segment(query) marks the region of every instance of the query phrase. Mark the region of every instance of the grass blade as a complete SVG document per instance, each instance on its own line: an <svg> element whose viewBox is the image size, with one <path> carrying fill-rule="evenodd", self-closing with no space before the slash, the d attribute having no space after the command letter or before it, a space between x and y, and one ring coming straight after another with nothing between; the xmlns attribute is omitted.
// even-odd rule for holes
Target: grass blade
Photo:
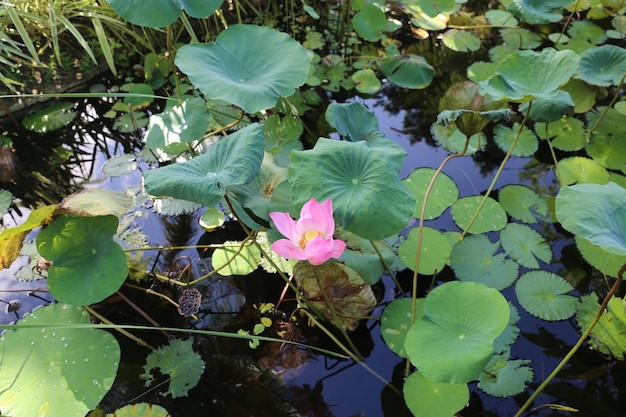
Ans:
<svg viewBox="0 0 626 417"><path fill-rule="evenodd" d="M115 76L117 76L117 73L113 56L113 52L107 36L105 32L101 21L96 17L92 17L91 20L95 30L100 46L101 50L110 69Z"/></svg>
<svg viewBox="0 0 626 417"><path fill-rule="evenodd" d="M40 59L37 52L35 47L18 14L14 8L8 8L7 12L10 18L17 30L31 56L31 59L40 64Z"/></svg>

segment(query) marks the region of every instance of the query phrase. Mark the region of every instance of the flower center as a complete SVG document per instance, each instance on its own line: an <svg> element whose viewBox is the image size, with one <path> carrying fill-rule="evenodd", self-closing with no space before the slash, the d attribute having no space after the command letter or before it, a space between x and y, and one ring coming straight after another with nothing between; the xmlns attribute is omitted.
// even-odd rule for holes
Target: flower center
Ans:
<svg viewBox="0 0 626 417"><path fill-rule="evenodd" d="M318 236L322 236L323 235L319 232L312 230L310 230L305 232L299 242L299 247L304 250L306 247L309 241L313 239Z"/></svg>

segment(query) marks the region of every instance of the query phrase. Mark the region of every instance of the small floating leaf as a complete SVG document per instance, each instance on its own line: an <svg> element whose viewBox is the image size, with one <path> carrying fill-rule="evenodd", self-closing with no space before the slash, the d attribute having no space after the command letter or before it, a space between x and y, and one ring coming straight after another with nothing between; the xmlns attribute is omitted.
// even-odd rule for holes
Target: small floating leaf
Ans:
<svg viewBox="0 0 626 417"><path fill-rule="evenodd" d="M110 177L117 177L126 174L128 174L136 170L139 164L136 155L130 154L120 154L110 158L103 164L102 168L102 172L106 175Z"/></svg>
<svg viewBox="0 0 626 417"><path fill-rule="evenodd" d="M407 406L415 417L452 416L459 411L463 409L468 402L470 397L468 385L464 384L454 384L435 382L423 376L419 371L414 371L406 380L403 386L403 390L404 396Z"/></svg>
<svg viewBox="0 0 626 417"><path fill-rule="evenodd" d="M514 260L521 265L528 268L539 268L540 266L537 260L538 259L548 264L552 258L552 252L550 247L543 237L536 231L525 225L514 223L509 223L500 234L500 240L503 248L508 255Z"/></svg>
<svg viewBox="0 0 626 417"><path fill-rule="evenodd" d="M223 212L214 207L210 207L202 214L199 220L200 227L206 231L211 231L221 227L225 221L225 217Z"/></svg>
<svg viewBox="0 0 626 417"><path fill-rule="evenodd" d="M441 271L444 267L452 249L452 245L447 237L439 231L429 227L424 227L422 241L418 270L419 274L431 275ZM409 233L406 240L401 243L398 249L398 254L403 264L407 267L413 270L415 269L416 254L419 232L419 228L413 228Z"/></svg>
<svg viewBox="0 0 626 417"><path fill-rule="evenodd" d="M216 249L212 257L212 267L221 275L246 275L256 270L261 259L261 255L259 250L254 244L243 244L242 242L226 241L224 247Z"/></svg>
<svg viewBox="0 0 626 417"><path fill-rule="evenodd" d="M550 123L535 123L535 131L538 137L542 139L551 139L552 146L558 149L566 151L576 151L584 148L587 144L585 136L584 126L582 121L575 118L566 117Z"/></svg>
<svg viewBox="0 0 626 417"><path fill-rule="evenodd" d="M609 174L605 168L598 163L591 159L583 157L568 157L560 160L557 164L557 169L559 173L561 182L562 184L569 185L576 183L591 183L604 184L608 182Z"/></svg>
<svg viewBox="0 0 626 417"><path fill-rule="evenodd" d="M580 65L578 75L589 84L607 87L612 85L617 87L626 72L626 50L622 47L614 45L602 45L602 46L590 48L580 54Z"/></svg>
<svg viewBox="0 0 626 417"><path fill-rule="evenodd" d="M401 298L394 300L385 307L381 317L381 334L383 339L389 348L395 353L401 357L406 358L407 356L405 349L405 341L407 333L411 326L412 299L408 298ZM415 320L423 316L423 305L424 299L416 299L416 311Z"/></svg>
<svg viewBox="0 0 626 417"><path fill-rule="evenodd" d="M381 69L390 82L400 87L415 89L422 89L427 87L431 82L434 76L434 69L423 56L409 54L411 55L402 55L384 58L381 63Z"/></svg>
<svg viewBox="0 0 626 417"><path fill-rule="evenodd" d="M480 49L481 43L480 38L468 31L455 29L450 29L444 33L442 41L446 46L454 51L461 52L476 51Z"/></svg>
<svg viewBox="0 0 626 417"><path fill-rule="evenodd" d="M74 103L62 101L50 105L45 108L25 117L22 121L22 125L27 129L39 133L45 133L59 129L67 125L73 120L76 115L75 111L68 111L74 107Z"/></svg>
<svg viewBox="0 0 626 417"><path fill-rule="evenodd" d="M533 380L533 371L531 367L526 365L531 364L531 360L510 360L508 354L494 356L479 378L478 387L488 394L498 397L509 397L521 393L525 389L527 384Z"/></svg>
<svg viewBox="0 0 626 417"><path fill-rule="evenodd" d="M543 271L531 271L526 273L519 278L515 288L516 295L523 308L531 314L544 320L556 321L557 320L564 320L572 316L576 311L578 300L576 297L566 294L573 290L573 286L561 277L553 273L541 270Z"/></svg>
<svg viewBox="0 0 626 417"><path fill-rule="evenodd" d="M498 231L504 228L507 223L507 217L506 213L500 204L489 196L474 222L471 226L468 232L474 234L479 234L491 231ZM459 228L465 230L484 197L480 196L469 196L457 200L452 206L452 215L455 222Z"/></svg>
<svg viewBox="0 0 626 417"><path fill-rule="evenodd" d="M519 135L516 145L511 154L512 156L521 157L525 157L532 156L538 148L538 140L532 131L526 127L524 127ZM505 152L508 152L518 134L520 126L518 123L515 123L512 128L499 124L494 127L494 139L499 148Z"/></svg>
<svg viewBox="0 0 626 417"><path fill-rule="evenodd" d="M430 220L439 217L453 202L457 200L459 195L458 188L452 179L444 173L439 173L430 192L426 206L424 216L424 220ZM410 175L401 182L416 199L416 207L413 216L419 218L421 214L421 210L426 192L436 170L429 168L419 168L408 174Z"/></svg>
<svg viewBox="0 0 626 417"><path fill-rule="evenodd" d="M525 186L513 184L502 187L499 192L499 201L503 208L514 218L523 222L532 224L537 222L537 218L533 210L542 217L548 216L548 209L546 201L538 195L531 189Z"/></svg>
<svg viewBox="0 0 626 417"><path fill-rule="evenodd" d="M168 411L164 408L160 406L155 404L141 403L135 404L130 404L118 409L113 413L107 414L106 417L169 417L171 416Z"/></svg>

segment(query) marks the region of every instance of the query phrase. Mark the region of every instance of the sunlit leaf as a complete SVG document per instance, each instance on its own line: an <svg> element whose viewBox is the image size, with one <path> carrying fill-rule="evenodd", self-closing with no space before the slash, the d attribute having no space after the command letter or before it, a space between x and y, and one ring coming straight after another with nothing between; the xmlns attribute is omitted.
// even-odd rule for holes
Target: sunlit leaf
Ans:
<svg viewBox="0 0 626 417"><path fill-rule="evenodd" d="M523 21L530 24L544 24L553 22L557 22L562 19L564 9L573 3L575 0L513 0L508 7L508 9L513 11Z"/></svg>
<svg viewBox="0 0 626 417"><path fill-rule="evenodd" d="M505 254L501 253L496 253L499 248L499 244L490 242L488 237L484 235L467 236L454 246L450 255L450 265L454 270L458 278L462 281L468 281L479 282L498 290L502 290L508 287L517 279L519 269L517 264L511 260L505 258Z"/></svg>
<svg viewBox="0 0 626 417"><path fill-rule="evenodd" d="M110 177L117 177L126 174L128 174L136 170L139 165L136 155L132 154L121 154L112 157L107 160L102 167L102 172L106 175Z"/></svg>
<svg viewBox="0 0 626 417"><path fill-rule="evenodd" d="M417 367L424 376L436 382L457 383L466 383L477 378L492 357L494 340L505 328L509 321L509 305L499 291L475 282L450 281L437 287L430 292L424 301L424 316L417 320L408 333L405 344L406 350L411 363Z"/></svg>
<svg viewBox="0 0 626 417"><path fill-rule="evenodd" d="M440 173L434 183L429 195L426 206L424 216L424 220L430 220L439 217L453 202L457 200L459 194L457 186L451 178L444 173ZM416 199L416 205L413 217L420 218L421 210L426 192L436 170L429 168L418 168L411 173L406 179L402 180L403 184Z"/></svg>
<svg viewBox="0 0 626 417"><path fill-rule="evenodd" d="M405 381L403 387L404 396L407 406L415 417L452 416L457 412L463 409L468 402L470 397L468 385L464 384L454 384L435 382L430 379L423 376L419 371L414 371Z"/></svg>
<svg viewBox="0 0 626 417"><path fill-rule="evenodd" d="M550 123L535 123L534 129L537 136L543 139L550 139L553 147L566 151L576 151L582 149L586 146L586 142L584 126L582 121L575 118L566 117Z"/></svg>
<svg viewBox="0 0 626 417"><path fill-rule="evenodd" d="M576 311L578 302L578 298L567 294L573 290L572 285L561 277L548 271L541 270L527 272L519 278L516 284L515 291L518 300L522 307L531 314L542 319L552 321L569 319Z"/></svg>
<svg viewBox="0 0 626 417"><path fill-rule="evenodd" d="M40 133L44 133L56 130L62 128L70 123L76 115L75 111L68 111L74 107L74 102L58 101L42 109L37 111L33 114L27 116L22 119L22 125L29 130Z"/></svg>
<svg viewBox="0 0 626 417"><path fill-rule="evenodd" d="M113 240L119 222L116 216L79 217L67 215L60 215L37 235L37 250L44 258L54 263L48 271L48 286L52 295L58 300L76 305L88 305L101 301L118 290L128 275L128 269L126 256L120 245Z"/></svg>
<svg viewBox="0 0 626 417"><path fill-rule="evenodd" d="M261 259L261 255L259 249L254 245L249 243L242 245L242 242L229 241L225 241L224 246L215 250L212 257L212 267L222 275L228 276L231 275L246 275L256 270Z"/></svg>
<svg viewBox="0 0 626 417"><path fill-rule="evenodd" d="M130 404L118 409L113 413L107 414L106 417L170 417L169 412L164 408L156 404L140 403Z"/></svg>
<svg viewBox="0 0 626 417"><path fill-rule="evenodd" d="M565 185L570 185L576 183L591 183L604 184L608 182L609 175L606 169L598 163L591 159L583 157L570 157L559 160L557 164L557 169L560 176L561 183Z"/></svg>
<svg viewBox="0 0 626 417"><path fill-rule="evenodd" d="M180 340L172 339L168 344L160 347L149 355L144 366L144 372L140 377L146 381L145 386L149 387L157 379L155 374L157 370L162 375L167 375L170 377L168 381L168 391L159 393L164 396L170 395L174 398L187 396L189 390L196 386L204 370L205 365L200 355L193 351L193 339Z"/></svg>
<svg viewBox="0 0 626 417"><path fill-rule="evenodd" d="M83 308L59 303L39 308L28 314L18 321L17 325L31 325L36 327L9 329L0 338L0 347L2 351L2 372L0 372L0 384L3 388L0 394L0 407L4 415L63 417L84 417L90 409L95 408L112 386L116 376L120 358L120 347L114 336L110 333L99 329L77 328L66 327L70 325L91 325L90 317Z"/></svg>
<svg viewBox="0 0 626 417"><path fill-rule="evenodd" d="M394 300L384 308L381 318L381 336L389 348L395 353L401 357L406 358L405 343L406 336L411 325L412 298L400 298ZM416 299L416 305L415 320L423 316L423 305L424 299Z"/></svg>
<svg viewBox="0 0 626 417"><path fill-rule="evenodd" d="M506 213L500 204L489 196L468 232L474 234L478 234L493 231L498 231L504 228L507 223L507 217ZM468 227L469 223L477 210L483 198L482 196L470 196L459 199L452 204L452 215L454 220L458 227L464 230Z"/></svg>
<svg viewBox="0 0 626 417"><path fill-rule="evenodd" d="M18 226L3 230L0 234L0 264L2 268L9 268L20 252L24 240L27 234L33 229L48 223L52 220L52 215L57 207L56 205L49 205L38 208L32 211L25 222Z"/></svg>
<svg viewBox="0 0 626 417"><path fill-rule="evenodd" d="M132 198L122 192L113 191L102 188L88 188L72 194L63 199L58 206L57 213L71 214L83 216L98 216L113 215L117 217L122 217L133 205Z"/></svg>
<svg viewBox="0 0 626 417"><path fill-rule="evenodd" d="M280 97L288 97L293 94L295 88L305 83L308 77L311 57L301 45L286 34L266 26L236 24L229 27L220 33L215 42L207 44L186 44L177 51L175 63L203 93L207 98L223 100L238 106L248 113L254 113L275 106Z"/></svg>
<svg viewBox="0 0 626 417"><path fill-rule="evenodd" d="M526 225L515 223L509 223L500 233L500 240L503 248L508 255L514 260L521 265L528 268L539 268L538 259L548 264L552 258L552 252L550 247L543 237L537 232Z"/></svg>
<svg viewBox="0 0 626 417"><path fill-rule="evenodd" d="M431 275L441 271L445 265L450 255L452 249L452 245L446 236L437 230L429 227L424 227L423 232L418 271L420 274ZM398 249L398 254L403 264L414 271L419 232L419 228L413 228L409 233L406 240L401 243Z"/></svg>

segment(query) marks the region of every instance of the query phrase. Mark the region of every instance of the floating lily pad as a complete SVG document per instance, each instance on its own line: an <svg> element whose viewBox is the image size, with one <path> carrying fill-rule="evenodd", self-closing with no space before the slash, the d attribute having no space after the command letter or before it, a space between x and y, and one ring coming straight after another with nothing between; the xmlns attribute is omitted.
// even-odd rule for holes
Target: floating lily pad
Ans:
<svg viewBox="0 0 626 417"><path fill-rule="evenodd" d="M520 314L516 307L509 301L510 317L509 322L503 331L496 339L494 342L494 352L498 353L502 353L508 351L511 345L513 345L519 336L520 330L517 324L520 319Z"/></svg>
<svg viewBox="0 0 626 417"><path fill-rule="evenodd" d="M479 282L498 290L502 290L508 287L517 279L519 270L518 266L514 261L505 258L503 253L496 254L499 248L499 244L490 242L488 237L484 235L476 235L474 236L468 236L454 246L450 256L450 265L454 270L458 278L462 281L468 281Z"/></svg>
<svg viewBox="0 0 626 417"><path fill-rule="evenodd" d="M411 373L404 383L403 390L405 401L412 414L416 417L451 416L463 409L468 402L470 397L468 385L464 384L454 384L435 382L425 377L418 371Z"/></svg>
<svg viewBox="0 0 626 417"><path fill-rule="evenodd" d="M458 188L452 179L444 173L440 173L434 183L427 202L423 220L430 220L439 217L453 202L457 200L459 195ZM403 184L416 199L416 204L413 216L420 219L422 206L426 192L436 170L429 168L418 168L411 173L406 179L402 180Z"/></svg>
<svg viewBox="0 0 626 417"><path fill-rule="evenodd" d="M608 182L609 174L605 168L598 163L591 159L583 157L568 157L557 162L557 168L560 178L562 184L567 185L578 183L593 183L604 184Z"/></svg>
<svg viewBox="0 0 626 417"><path fill-rule="evenodd" d="M469 31L454 29L450 29L443 34L442 41L446 46L454 51L461 52L477 51L481 45L481 39Z"/></svg>
<svg viewBox="0 0 626 417"><path fill-rule="evenodd" d="M422 243L418 268L419 274L431 275L441 271L444 267L450 255L452 249L452 245L447 237L439 231L429 227L423 227ZM419 228L413 228L409 233L406 240L401 243L398 249L398 254L400 259L404 265L412 270L415 268L416 255L419 232Z"/></svg>
<svg viewBox="0 0 626 417"><path fill-rule="evenodd" d="M354 29L360 37L370 42L375 42L379 40L381 34L385 29L387 25L387 19L385 13L378 6L370 4L366 4L352 17L352 22Z"/></svg>
<svg viewBox="0 0 626 417"><path fill-rule="evenodd" d="M617 297L612 297L607 306L607 309L593 329L590 337L588 341L590 345L603 354L608 355L620 360L626 359L626 317L624 311L626 311L626 303L623 298ZM596 315L599 308L599 303L595 294L589 294L581 297L579 308L577 312L577 319L582 331L587 329Z"/></svg>
<svg viewBox="0 0 626 417"><path fill-rule="evenodd" d="M606 87L613 85L614 86L618 85L626 72L626 50L622 47L614 45L604 45L596 47L592 47L581 53L580 58L580 65L578 73L579 77L590 84Z"/></svg>
<svg viewBox="0 0 626 417"><path fill-rule="evenodd" d="M428 63L424 57L417 55L410 54L408 55L402 55L384 58L381 62L381 69L389 81L400 87L414 89L422 89L427 87L431 82L434 76L434 68Z"/></svg>
<svg viewBox="0 0 626 417"><path fill-rule="evenodd" d="M513 0L507 8L511 10L523 21L530 24L543 24L560 21L563 17L563 13L564 9L573 3L573 0Z"/></svg>
<svg viewBox="0 0 626 417"><path fill-rule="evenodd" d="M513 184L502 187L499 192L499 201L502 206L513 218L529 224L537 223L537 215L545 218L548 213L548 207L545 200L528 187L520 185Z"/></svg>
<svg viewBox="0 0 626 417"><path fill-rule="evenodd" d="M567 319L576 313L578 298L567 294L573 290L572 285L561 277L553 273L541 270L542 271L531 271L526 273L519 278L515 288L515 292L519 302L523 308L531 314L544 320L554 321Z"/></svg>
<svg viewBox="0 0 626 417"><path fill-rule="evenodd" d="M467 136L452 124L446 127L441 125L436 124L432 126L432 131L434 138L438 144L448 151L454 153L459 153L466 149L464 155L472 155L478 151L484 149L487 142L486 138L482 132L475 134L470 137L469 143L466 150Z"/></svg>
<svg viewBox="0 0 626 417"><path fill-rule="evenodd" d="M366 239L379 240L396 233L407 226L415 206L415 200L400 182L398 175L406 152L395 143L386 139L351 142L319 138L313 150L291 152L291 163L289 167L289 181L292 187L294 206L300 207L313 196L320 202L332 197L335 219L338 225ZM384 218L384 222L379 221Z"/></svg>
<svg viewBox="0 0 626 417"><path fill-rule="evenodd" d="M145 386L150 387L156 378L154 373L158 370L161 375L167 375L170 377L168 381L168 391L159 393L164 396L170 395L175 398L186 396L189 390L196 386L204 370L205 365L200 355L193 351L193 339L179 340L173 339L166 345L160 347L148 356L144 368L144 372L140 377L146 381Z"/></svg>
<svg viewBox="0 0 626 417"><path fill-rule="evenodd" d="M619 113L613 108L600 108L590 112L587 115L589 129L594 125L599 117L603 117L601 122L595 129L591 135L589 143L586 148L588 154L595 161L608 169L619 170L626 173L626 161L623 155L626 151L626 145L623 141L619 140L626 132L626 116ZM606 113L601 116L600 112L606 109Z"/></svg>
<svg viewBox="0 0 626 417"><path fill-rule="evenodd" d="M13 262L18 256L22 247L25 237L31 230L48 223L52 220L52 215L57 206L55 205L50 205L41 207L32 211L25 222L18 226L3 230L0 234L0 266L3 268L9 268Z"/></svg>
<svg viewBox="0 0 626 417"><path fill-rule="evenodd" d="M210 207L202 214L199 220L199 224L203 230L207 231L211 231L221 227L225 221L225 217L223 212L214 207Z"/></svg>
<svg viewBox="0 0 626 417"><path fill-rule="evenodd" d="M556 198L556 217L564 228L574 234L588 240L593 244L601 247L608 252L621 256L626 255L626 189L612 182L603 185L593 184L581 184L562 188Z"/></svg>
<svg viewBox="0 0 626 417"><path fill-rule="evenodd" d="M524 391L528 383L532 381L533 377L533 371L531 367L526 365L531 364L531 360L509 360L509 354L495 355L479 378L478 387L486 393L498 397L509 397L520 393Z"/></svg>
<svg viewBox="0 0 626 417"><path fill-rule="evenodd" d="M102 168L102 172L106 175L110 177L116 177L134 172L137 168L139 164L136 155L132 154L120 154L110 158L103 164Z"/></svg>
<svg viewBox="0 0 626 417"><path fill-rule="evenodd" d="M64 198L58 206L56 214L72 214L82 216L101 216L112 215L117 217L121 217L130 210L133 205L133 200L126 193L113 191L102 188L88 188L72 194Z"/></svg>
<svg viewBox="0 0 626 417"><path fill-rule="evenodd" d="M242 242L228 241L224 241L224 247L215 249L211 260L213 269L218 270L219 275L246 275L256 270L261 259L261 255L259 249L254 245L250 244L246 244L242 246Z"/></svg>
<svg viewBox="0 0 626 417"><path fill-rule="evenodd" d="M552 258L552 252L550 246L540 234L526 225L515 223L509 223L500 233L500 240L503 248L509 257L524 267L536 269L540 267L538 259L548 264Z"/></svg>
<svg viewBox="0 0 626 417"><path fill-rule="evenodd" d="M531 130L524 126L519 136L517 143L511 154L512 156L519 157L525 157L532 156L538 148L538 140ZM512 128L499 124L494 127L494 139L499 148L505 152L508 152L518 134L520 126L517 122L512 127Z"/></svg>
<svg viewBox="0 0 626 417"><path fill-rule="evenodd" d="M543 139L551 139L552 146L558 149L566 151L576 151L584 148L587 144L583 122L575 118L566 117L550 123L535 123L534 129L537 136Z"/></svg>
<svg viewBox="0 0 626 417"><path fill-rule="evenodd" d="M499 31L503 42L507 47L515 49L534 49L540 46L543 40L539 35L525 28L504 28Z"/></svg>
<svg viewBox="0 0 626 417"><path fill-rule="evenodd" d="M367 94L373 94L377 92L381 89L382 85L375 72L371 68L367 68L356 71L351 77L355 85L355 87L360 93Z"/></svg>
<svg viewBox="0 0 626 417"><path fill-rule="evenodd" d="M202 204L211 207L216 205L223 197L228 186L244 184L252 180L258 171L263 158L264 139L261 124L252 124L222 139L209 147L206 153L185 162L173 164L145 172L144 177L146 191L155 196L168 196Z"/></svg>
<svg viewBox="0 0 626 417"><path fill-rule="evenodd" d="M381 334L383 339L389 348L395 353L401 357L406 358L405 341L407 333L411 326L412 299L408 298L399 298L388 304L383 311L381 318ZM416 299L416 307L415 320L423 316L423 305L424 299Z"/></svg>
<svg viewBox="0 0 626 417"><path fill-rule="evenodd" d="M236 24L229 27L221 33L213 43L205 44L186 44L177 51L175 63L203 93L207 98L223 100L238 106L248 113L254 113L275 106L280 97L288 97L293 94L295 88L305 83L308 77L311 58L306 49L286 34L266 26Z"/></svg>
<svg viewBox="0 0 626 417"><path fill-rule="evenodd" d="M354 330L358 326L361 317L368 315L377 303L376 298L370 286L365 284L362 278L353 270L342 264L334 262L326 263L316 267L305 261L300 261L293 267L293 274L296 282L307 300L328 320L338 327L342 327L347 330Z"/></svg>
<svg viewBox="0 0 626 417"><path fill-rule="evenodd" d="M168 26L178 19L181 13L181 9L190 16L196 18L203 18L211 15L222 5L222 0L109 0L109 2L116 12L125 19L132 23L137 25L158 28Z"/></svg>
<svg viewBox="0 0 626 417"><path fill-rule="evenodd" d="M120 358L120 347L114 336L106 331L95 329L66 327L70 325L87 325L91 323L89 315L83 308L64 304L53 304L37 309L20 319L17 325L31 325L36 327L9 329L0 338L0 346L3 353L0 377L0 407L4 415L63 417L83 417L92 409L96 407L112 386L116 376Z"/></svg>
<svg viewBox="0 0 626 417"><path fill-rule="evenodd" d="M164 408L158 405L145 403L138 403L136 404L130 404L118 409L113 413L107 414L106 417L170 417L169 412Z"/></svg>
<svg viewBox="0 0 626 417"><path fill-rule="evenodd" d="M126 255L118 243L113 240L119 224L118 218L112 215L88 217L60 215L37 235L37 249L41 256L54 263L48 271L48 286L52 295L58 300L76 305L87 305L99 302L117 291L128 276L128 268Z"/></svg>
<svg viewBox="0 0 626 417"><path fill-rule="evenodd" d="M50 105L34 113L23 118L22 125L27 129L39 133L44 133L56 130L62 128L70 123L76 115L76 112L70 111L75 105L71 102L61 101Z"/></svg>
<svg viewBox="0 0 626 417"><path fill-rule="evenodd" d="M579 57L575 52L567 50L560 51L550 48L546 48L539 52L527 50L517 51L509 55L500 62L495 71L495 76L486 81L479 82L481 94L489 94L495 100L505 99L517 102L529 101L541 97L550 97L557 94L557 88L567 82L573 75L578 67Z"/></svg>
<svg viewBox="0 0 626 417"><path fill-rule="evenodd" d="M433 289L426 298L424 304L424 316L416 321L409 331L404 345L411 363L417 367L424 376L436 382L457 383L466 383L478 377L493 355L493 343L496 338L505 328L509 321L509 307L506 300L499 291L475 282L451 281Z"/></svg>
<svg viewBox="0 0 626 417"><path fill-rule="evenodd" d="M527 114L531 120L539 122L552 122L560 119L574 110L575 105L569 93L558 89L553 96L547 97L540 97L532 101L532 107L529 102L525 102L520 105L519 110L522 114ZM528 112L529 106L530 108L530 112Z"/></svg>
<svg viewBox="0 0 626 417"><path fill-rule="evenodd" d="M601 247L593 244L586 239L576 235L575 240L576 246L583 257L589 264L597 269L604 274L611 277L617 278L617 273L624 264L626 264L626 255L619 255L608 252Z"/></svg>
<svg viewBox="0 0 626 417"><path fill-rule="evenodd" d="M375 114L360 102L355 101L348 103L330 103L326 111L325 117L329 124L337 130L343 137L348 137L350 141L355 142L369 139L380 132L378 120Z"/></svg>
<svg viewBox="0 0 626 417"><path fill-rule="evenodd" d="M468 231L468 233L477 234L493 231L498 231L504 228L507 223L507 217L506 213L500 204L489 196L484 205L480 211L476 219ZM482 196L469 196L457 200L452 206L452 215L454 220L458 227L464 230L468 227L469 223L480 204L483 198Z"/></svg>

